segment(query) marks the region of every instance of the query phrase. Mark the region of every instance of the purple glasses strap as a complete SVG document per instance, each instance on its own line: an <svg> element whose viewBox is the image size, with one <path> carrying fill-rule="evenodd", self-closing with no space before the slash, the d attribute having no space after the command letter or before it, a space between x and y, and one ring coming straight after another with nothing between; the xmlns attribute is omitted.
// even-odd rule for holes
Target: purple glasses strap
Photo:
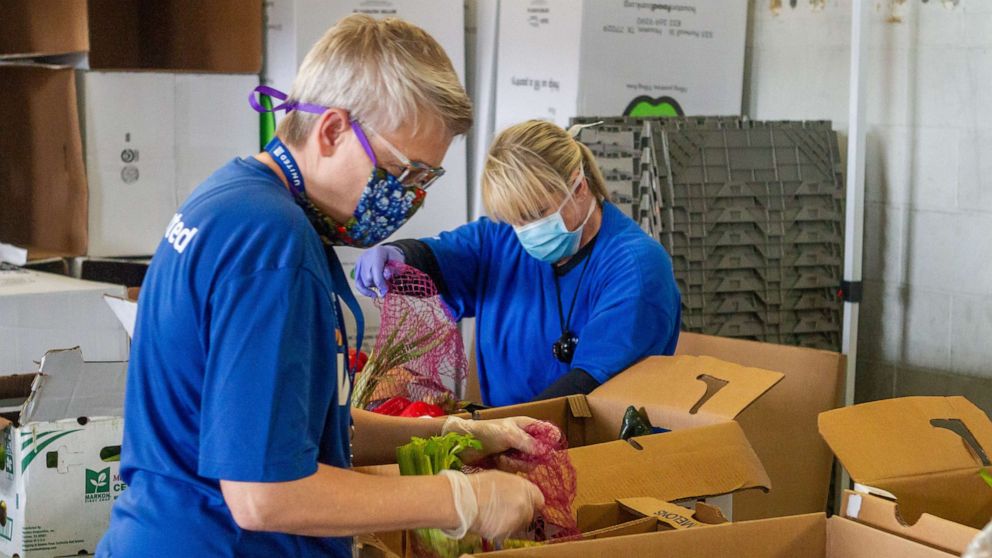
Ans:
<svg viewBox="0 0 992 558"><path fill-rule="evenodd" d="M367 153L373 164L373 166L378 166L377 159L366 135L358 120L352 118L351 123L358 139Z"/></svg>
<svg viewBox="0 0 992 558"><path fill-rule="evenodd" d="M287 101L289 95L272 87L261 85L253 89L249 95L249 103L252 108L258 112L262 113L269 112L276 112L282 110L288 113L294 110L315 114L322 114L328 109L323 106L295 101ZM268 109L261 105L256 98L257 92L285 102Z"/></svg>

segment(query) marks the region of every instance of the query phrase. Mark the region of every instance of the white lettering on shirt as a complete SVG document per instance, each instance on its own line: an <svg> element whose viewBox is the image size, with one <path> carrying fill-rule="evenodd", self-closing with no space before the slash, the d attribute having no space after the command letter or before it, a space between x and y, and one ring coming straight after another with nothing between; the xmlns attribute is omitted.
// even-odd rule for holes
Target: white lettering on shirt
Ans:
<svg viewBox="0 0 992 558"><path fill-rule="evenodd" d="M198 228L190 228L186 227L182 220L182 214L176 213L170 221L165 233L164 237L173 247L178 253L182 254L191 241L194 235L198 232Z"/></svg>
<svg viewBox="0 0 992 558"><path fill-rule="evenodd" d="M344 354L338 351L337 358L337 374L338 386L339 406L345 407L349 405L349 403L351 392L351 384L349 375L346 369Z"/></svg>

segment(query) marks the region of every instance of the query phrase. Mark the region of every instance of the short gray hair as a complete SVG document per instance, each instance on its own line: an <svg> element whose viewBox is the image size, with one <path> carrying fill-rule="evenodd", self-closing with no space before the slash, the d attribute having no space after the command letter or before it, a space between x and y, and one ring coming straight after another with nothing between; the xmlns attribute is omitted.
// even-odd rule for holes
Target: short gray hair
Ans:
<svg viewBox="0 0 992 558"><path fill-rule="evenodd" d="M376 19L365 15L350 15L331 27L309 52L302 63L289 95L290 100L349 110L352 117L368 123L377 131L391 132L408 123L418 127L422 112L438 118L451 136L463 135L472 125L472 105L446 53L436 40L419 27L397 18ZM280 122L278 133L288 144L299 145L305 141L319 115L294 110Z"/></svg>

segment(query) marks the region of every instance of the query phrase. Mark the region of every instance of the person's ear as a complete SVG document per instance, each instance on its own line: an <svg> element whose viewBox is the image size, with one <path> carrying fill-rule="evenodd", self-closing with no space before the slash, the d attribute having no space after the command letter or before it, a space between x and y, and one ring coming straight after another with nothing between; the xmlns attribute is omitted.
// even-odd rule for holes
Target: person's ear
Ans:
<svg viewBox="0 0 992 558"><path fill-rule="evenodd" d="M328 157L334 154L341 146L345 135L351 128L351 124L347 112L340 109L329 109L320 116L315 126L315 133L320 155L324 157Z"/></svg>
<svg viewBox="0 0 992 558"><path fill-rule="evenodd" d="M588 177L584 176L581 181L579 185L578 191L576 193L576 197L583 201L588 197L593 195L589 184Z"/></svg>

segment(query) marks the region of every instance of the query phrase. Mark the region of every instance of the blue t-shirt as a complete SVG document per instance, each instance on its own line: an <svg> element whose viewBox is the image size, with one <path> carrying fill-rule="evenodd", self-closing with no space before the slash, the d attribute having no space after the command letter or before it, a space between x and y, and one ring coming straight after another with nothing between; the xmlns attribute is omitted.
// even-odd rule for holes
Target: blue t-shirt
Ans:
<svg viewBox="0 0 992 558"><path fill-rule="evenodd" d="M502 406L530 401L574 367L583 370L601 383L648 355L673 355L679 334L681 305L670 258L661 245L643 232L636 223L609 202L604 204L601 228L588 256L588 268L580 284L579 280L585 261L575 260L559 280L563 313L567 314L573 295L577 297L569 327L579 339L571 366L555 359L551 347L562 335L552 266L527 255L511 226L484 218L433 238L424 239L436 257L448 290L445 299L458 317L475 317L477 365L484 404Z"/></svg>
<svg viewBox="0 0 992 558"><path fill-rule="evenodd" d="M142 287L128 373L121 471L128 488L114 504L109 530L98 548L98 556L119 557L351 556L350 539L317 538L241 530L233 519L220 491L219 480L265 482L293 481L316 473L319 463L349 468L350 388L337 344L333 281L321 241L276 174L255 159L235 159L208 178L178 210L157 250Z"/></svg>

